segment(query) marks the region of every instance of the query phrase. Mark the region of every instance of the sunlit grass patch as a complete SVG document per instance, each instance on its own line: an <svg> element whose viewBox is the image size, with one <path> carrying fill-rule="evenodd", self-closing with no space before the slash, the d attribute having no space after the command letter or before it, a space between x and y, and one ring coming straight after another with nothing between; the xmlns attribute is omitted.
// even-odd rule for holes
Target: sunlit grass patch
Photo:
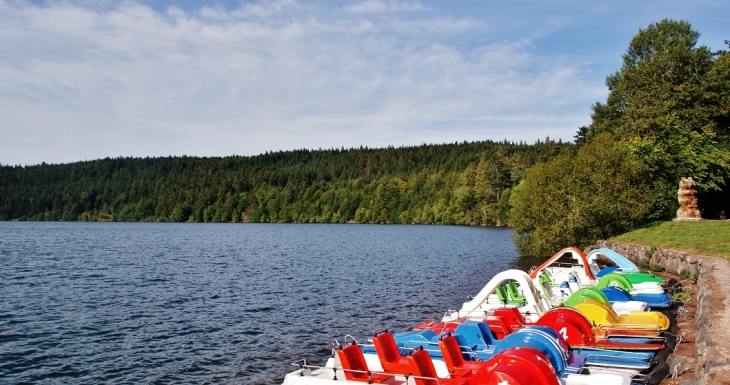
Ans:
<svg viewBox="0 0 730 385"><path fill-rule="evenodd" d="M696 222L656 222L642 228L610 239L617 241L648 245L654 247L710 255L722 256L730 260L730 220L707 220Z"/></svg>

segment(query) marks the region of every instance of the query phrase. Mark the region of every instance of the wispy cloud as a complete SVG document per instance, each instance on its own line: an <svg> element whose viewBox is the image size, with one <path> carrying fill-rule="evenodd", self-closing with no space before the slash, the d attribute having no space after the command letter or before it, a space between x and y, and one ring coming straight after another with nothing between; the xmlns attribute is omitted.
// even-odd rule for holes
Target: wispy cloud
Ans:
<svg viewBox="0 0 730 385"><path fill-rule="evenodd" d="M587 122L589 102L604 96L603 85L589 82L584 64L572 57L537 56L529 39L464 44L465 36L482 33L492 28L471 17L449 17L416 2L366 1L341 8L310 5L289 0L256 2L231 10L211 6L192 11L170 6L160 13L137 2L108 3L94 8L69 2L53 2L43 6L0 0L0 135L0 163L64 162L110 156L255 154L274 149L396 145L488 139L534 140L547 131L569 138L578 126Z"/></svg>
<svg viewBox="0 0 730 385"><path fill-rule="evenodd" d="M391 1L365 0L367 1L362 1L353 5L346 6L344 9L351 12L362 13L371 13L399 11L415 11L424 9L423 5L417 2L399 1Z"/></svg>

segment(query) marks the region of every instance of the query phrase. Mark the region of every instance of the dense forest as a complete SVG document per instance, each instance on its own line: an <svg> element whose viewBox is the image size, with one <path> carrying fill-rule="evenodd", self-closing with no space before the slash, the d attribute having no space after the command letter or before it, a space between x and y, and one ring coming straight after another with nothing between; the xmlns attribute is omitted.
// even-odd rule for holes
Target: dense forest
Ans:
<svg viewBox="0 0 730 385"><path fill-rule="evenodd" d="M523 255L546 256L567 245L583 246L660 219L672 219L677 208L677 190L679 178L690 176L696 181L704 217L712 218L730 205L730 55L725 51L713 52L697 43L700 34L687 22L664 19L641 30L630 42L620 69L605 78L610 96L592 107L592 124L578 129L574 144L547 139L531 144L489 141L378 149L342 149L275 152L249 157L202 158L190 157L104 159L60 165L0 166L0 220L231 222L374 223L508 225L514 228L516 245Z"/></svg>
<svg viewBox="0 0 730 385"><path fill-rule="evenodd" d="M547 140L532 145L488 142L462 143L379 149L304 150L268 153L250 157L201 158L194 157L141 158L114 158L68 164L21 167L4 166L0 168L0 220L13 220L226 222L371 223L403 223L485 225L503 225L507 222L509 190L520 181L526 169L572 149L575 145Z"/></svg>

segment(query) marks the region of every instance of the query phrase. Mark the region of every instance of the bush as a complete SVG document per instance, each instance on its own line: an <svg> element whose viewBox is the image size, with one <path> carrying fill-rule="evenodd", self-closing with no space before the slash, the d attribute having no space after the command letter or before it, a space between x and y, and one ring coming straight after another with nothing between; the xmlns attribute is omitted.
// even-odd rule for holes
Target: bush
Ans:
<svg viewBox="0 0 730 385"><path fill-rule="evenodd" d="M564 154L528 170L524 180L514 191L511 198L513 205L510 211L510 222L514 229L516 246L523 256L546 256L565 246L583 247L601 239L605 239L624 232L643 223L651 203L648 186L645 182L637 161L623 146L604 133L587 144L581 147L575 155Z"/></svg>

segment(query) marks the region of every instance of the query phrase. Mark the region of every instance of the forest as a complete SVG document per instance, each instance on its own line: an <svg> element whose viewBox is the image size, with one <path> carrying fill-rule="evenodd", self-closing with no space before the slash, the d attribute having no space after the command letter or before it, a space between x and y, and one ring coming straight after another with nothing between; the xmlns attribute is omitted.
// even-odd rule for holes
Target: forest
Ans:
<svg viewBox="0 0 730 385"><path fill-rule="evenodd" d="M0 166L0 220L339 223L429 224L507 226L514 228L515 243L522 255L546 256L567 245L585 246L598 239L616 235L657 220L671 220L677 208L677 190L679 178L690 176L696 181L703 217L716 219L718 211L730 209L730 54L696 45L700 35L688 22L665 19L640 30L630 41L620 69L605 78L609 93L606 101L593 104L590 125L578 128L574 142L553 141L549 137L534 144L486 141L378 149L362 148L268 152L257 156L136 158L110 158L67 164L44 164L29 166Z"/></svg>
<svg viewBox="0 0 730 385"><path fill-rule="evenodd" d="M451 224L466 225L505 225L507 221L509 189L520 181L526 169L573 148L572 144L552 141L548 139L531 145L491 141L378 149L366 148L275 152L249 157L200 158L196 157L136 158L116 158L66 164L0 168L0 220L11 220L226 222L363 223Z"/></svg>

